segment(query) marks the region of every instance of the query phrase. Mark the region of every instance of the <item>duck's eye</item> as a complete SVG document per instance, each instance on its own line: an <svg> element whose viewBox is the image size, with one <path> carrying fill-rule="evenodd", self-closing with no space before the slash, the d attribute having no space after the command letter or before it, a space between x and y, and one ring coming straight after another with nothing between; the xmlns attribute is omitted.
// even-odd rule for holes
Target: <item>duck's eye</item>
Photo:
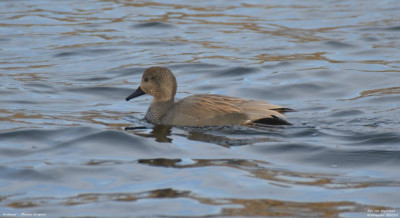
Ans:
<svg viewBox="0 0 400 218"><path fill-rule="evenodd" d="M149 79L148 78L144 78L144 81L147 82L148 82Z"/></svg>

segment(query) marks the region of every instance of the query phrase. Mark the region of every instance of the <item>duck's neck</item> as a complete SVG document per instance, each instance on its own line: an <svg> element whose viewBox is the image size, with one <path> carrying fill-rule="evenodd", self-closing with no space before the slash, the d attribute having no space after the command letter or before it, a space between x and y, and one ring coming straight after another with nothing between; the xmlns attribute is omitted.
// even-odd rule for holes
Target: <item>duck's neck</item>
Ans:
<svg viewBox="0 0 400 218"><path fill-rule="evenodd" d="M173 98L172 100L166 101L153 101L148 110L145 117L150 123L157 124L164 124L163 121L163 120L169 111L173 106L175 102Z"/></svg>

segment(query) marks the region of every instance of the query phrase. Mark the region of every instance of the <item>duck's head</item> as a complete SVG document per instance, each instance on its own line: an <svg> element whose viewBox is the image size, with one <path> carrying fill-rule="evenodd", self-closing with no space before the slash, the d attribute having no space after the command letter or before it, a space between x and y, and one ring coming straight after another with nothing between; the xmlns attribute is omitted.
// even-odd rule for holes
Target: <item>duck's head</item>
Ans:
<svg viewBox="0 0 400 218"><path fill-rule="evenodd" d="M166 101L173 100L176 93L177 85L176 79L172 72L168 68L162 67L151 67L146 69L142 77L141 83L139 87L136 91L127 97L126 98L126 102L133 98L140 96L144 94L149 94L153 96L155 101Z"/></svg>

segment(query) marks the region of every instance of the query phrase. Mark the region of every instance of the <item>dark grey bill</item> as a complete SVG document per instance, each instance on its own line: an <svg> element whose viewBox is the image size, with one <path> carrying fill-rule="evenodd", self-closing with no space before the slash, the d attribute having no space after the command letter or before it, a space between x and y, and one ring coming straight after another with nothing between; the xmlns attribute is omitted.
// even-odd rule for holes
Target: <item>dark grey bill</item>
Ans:
<svg viewBox="0 0 400 218"><path fill-rule="evenodd" d="M127 97L126 96L126 101L128 101L133 98L146 94L141 88L140 86L136 91Z"/></svg>

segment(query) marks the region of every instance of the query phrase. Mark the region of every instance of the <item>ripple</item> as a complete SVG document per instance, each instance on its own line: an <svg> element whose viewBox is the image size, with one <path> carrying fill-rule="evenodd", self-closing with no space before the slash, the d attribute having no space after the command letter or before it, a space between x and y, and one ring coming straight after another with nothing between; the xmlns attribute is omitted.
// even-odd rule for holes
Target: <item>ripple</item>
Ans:
<svg viewBox="0 0 400 218"><path fill-rule="evenodd" d="M175 28L175 26L174 25L162 22L158 22L154 21L156 22L146 22L138 24L133 25L132 27L137 28L157 28L155 29L162 28Z"/></svg>
<svg viewBox="0 0 400 218"><path fill-rule="evenodd" d="M400 26L392 26L394 27L389 27L385 28L386 30L393 31L400 31Z"/></svg>
<svg viewBox="0 0 400 218"><path fill-rule="evenodd" d="M108 54L114 53L120 51L120 49L76 49L73 51L67 51L58 53L53 56L58 58L60 58L64 57L86 55L84 56L91 56L96 55L94 56Z"/></svg>
<svg viewBox="0 0 400 218"><path fill-rule="evenodd" d="M262 89L255 87L245 87L240 90L245 93L249 96L255 96L260 99L275 100L302 98L308 98L312 99L313 94L317 93L321 96L330 97L338 96L342 92L346 92L341 89L336 88L336 87L333 83L324 81L325 82L312 83L314 82L301 82L293 84L278 85L272 86L267 86Z"/></svg>
<svg viewBox="0 0 400 218"><path fill-rule="evenodd" d="M79 93L83 95L91 95L108 98L120 99L122 100L128 95L132 92L132 89L125 88L109 87L82 87L80 88L68 88L64 90L68 92Z"/></svg>
<svg viewBox="0 0 400 218"><path fill-rule="evenodd" d="M395 146L396 144L399 150L400 148L399 144L400 140L400 134L396 133L374 133L362 134L358 133L350 136L344 136L342 137L346 139L346 141L350 141L346 144L357 146L358 145L377 145L381 146L386 144L393 145Z"/></svg>
<svg viewBox="0 0 400 218"><path fill-rule="evenodd" d="M4 167L0 165L0 178L10 178L13 180L23 180L21 181L28 180L38 180L43 182L44 181L52 181L56 179L58 177L55 175L53 175L40 172L34 169L18 169L6 167Z"/></svg>
<svg viewBox="0 0 400 218"><path fill-rule="evenodd" d="M92 128L84 127L80 127L76 128L66 128L55 130L37 130L39 129L23 130L1 133L0 138L3 142L0 148L0 154L5 157L34 156L40 156L46 154L63 155L68 153L75 154L88 152L92 155L101 154L107 154L110 149L114 151L114 155L118 153L123 155L131 153L133 154L150 152L152 149L152 142L136 136L120 131L105 130L101 131Z"/></svg>
<svg viewBox="0 0 400 218"><path fill-rule="evenodd" d="M53 56L56 57L63 57L74 56L82 54L79 52L63 52L59 53Z"/></svg>
<svg viewBox="0 0 400 218"><path fill-rule="evenodd" d="M143 41L141 42L135 42L134 45L139 46L147 47L150 46L158 47L163 46L173 46L171 47L179 46L187 44L183 42L174 42L152 41Z"/></svg>
<svg viewBox="0 0 400 218"><path fill-rule="evenodd" d="M221 66L213 64L205 63L186 63L182 64L173 64L168 66L169 68L173 70L175 69L183 71L191 71L189 72L194 73L198 72L198 70L210 69L211 70L219 67ZM201 70L200 72L202 72Z"/></svg>
<svg viewBox="0 0 400 218"><path fill-rule="evenodd" d="M357 46L350 44L342 42L336 41L326 41L328 42L323 42L327 45L333 48L338 48L342 49L347 48L353 48Z"/></svg>
<svg viewBox="0 0 400 218"><path fill-rule="evenodd" d="M400 26L394 26L390 27L370 27L360 29L363 31L375 31L379 32L380 31L400 31Z"/></svg>
<svg viewBox="0 0 400 218"><path fill-rule="evenodd" d="M400 160L399 155L400 155L400 151L369 150L352 150L354 151L344 150L325 149L318 152L302 159L305 161L310 162L324 166L336 166L341 167L352 168L372 166L376 166L379 164L383 164L387 166L397 165L400 164Z"/></svg>
<svg viewBox="0 0 400 218"><path fill-rule="evenodd" d="M360 110L350 109L344 109L346 110L342 110L334 113L329 116L336 117L353 116L357 116L363 114L364 112Z"/></svg>
<svg viewBox="0 0 400 218"><path fill-rule="evenodd" d="M217 76L220 77L235 77L244 76L246 75L255 73L261 71L257 68L243 67L234 67L232 68L231 68L217 72L214 75L213 73L213 77Z"/></svg>

